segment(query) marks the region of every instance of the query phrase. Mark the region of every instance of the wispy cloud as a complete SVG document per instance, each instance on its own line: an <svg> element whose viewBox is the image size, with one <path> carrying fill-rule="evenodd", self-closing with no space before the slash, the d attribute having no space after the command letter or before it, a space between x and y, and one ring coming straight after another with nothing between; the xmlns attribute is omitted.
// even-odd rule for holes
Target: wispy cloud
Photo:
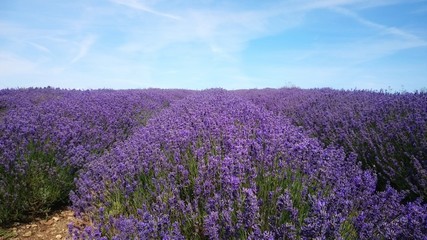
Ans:
<svg viewBox="0 0 427 240"><path fill-rule="evenodd" d="M110 0L113 2L117 4L123 5L131 8L149 13L159 16L168 18L176 20L180 20L182 18L181 17L174 15L158 11L155 10L145 5L137 0Z"/></svg>
<svg viewBox="0 0 427 240"><path fill-rule="evenodd" d="M184 16L181 20L172 23L158 22L142 23L138 25L128 27L127 31L129 34L128 41L120 46L119 50L129 54L138 52L155 53L171 46L179 46L187 44L202 45L209 49L214 56L222 57L230 60L234 59L233 55L245 49L247 43L252 40L278 33L286 29L294 27L301 23L301 15L290 12L285 8L280 11L272 7L270 8L253 10L209 9L182 9L178 11Z"/></svg>
<svg viewBox="0 0 427 240"><path fill-rule="evenodd" d="M342 6L358 3L364 2L364 0L306 0L304 1L300 1L294 2L295 4L295 8L300 11L310 11L316 9L326 8Z"/></svg>
<svg viewBox="0 0 427 240"><path fill-rule="evenodd" d="M36 64L28 60L18 56L8 53L0 52L0 77L5 77L17 75L20 75L34 72L36 68Z"/></svg>
<svg viewBox="0 0 427 240"><path fill-rule="evenodd" d="M247 43L253 40L276 34L305 24L304 19L308 13L321 9L330 9L346 7L376 7L366 0L290 0L277 4L265 3L259 8L250 10L246 9L220 8L214 8L210 9L202 8L193 9L189 8L178 8L174 10L181 15L180 20L173 23L158 21L132 26L127 29L129 34L128 41L118 48L126 53L147 52L155 52L175 44L190 43L197 43L206 44L213 55L222 56L226 59L235 59L232 55L245 49ZM137 0L110 0L117 3L148 12L153 10ZM396 28L389 28L380 25L375 26L391 33L404 35L405 33ZM390 0L388 4L396 4L399 0ZM375 23L365 20L365 24L375 25ZM387 5L387 1L381 1L381 5ZM362 18L357 19L363 22Z"/></svg>
<svg viewBox="0 0 427 240"><path fill-rule="evenodd" d="M370 0L299 0L297 1L290 1L296 9L304 11L311 10L320 9L324 9L336 7L351 7L359 9L375 8L377 7L393 5L398 4L405 2L407 3L416 1L418 0L378 0L374 1Z"/></svg>
<svg viewBox="0 0 427 240"><path fill-rule="evenodd" d="M50 55L51 52L48 48L40 44L33 42L27 42L27 43L40 51L47 53L49 53Z"/></svg>
<svg viewBox="0 0 427 240"><path fill-rule="evenodd" d="M79 50L77 54L71 61L71 63L75 63L85 56L88 52L93 44L94 44L96 39L95 36L91 35L89 36L88 36L81 42L79 46Z"/></svg>
<svg viewBox="0 0 427 240"><path fill-rule="evenodd" d="M376 29L382 32L387 34L392 35L411 41L414 45L414 47L418 46L422 46L427 44L427 42L423 39L415 35L405 31L396 27L391 27L374 22L369 20L362 17L356 13L347 9L339 7L336 7L332 9L339 13L351 18L364 25L371 28Z"/></svg>
<svg viewBox="0 0 427 240"><path fill-rule="evenodd" d="M332 79L347 79L356 81L360 79L380 81L388 69L389 64L405 64L402 59L414 56L419 59L410 59L420 66L426 58L405 49L421 48L426 46L425 24L417 21L418 16L410 12L422 4L406 4L421 0L309 0L252 1L172 0L112 0L96 3L80 0L67 3L46 0L35 7L44 11L31 11L21 3L24 7L6 10L6 14L0 14L0 76L10 76L9 85L13 85L16 79L30 79L30 84L47 79L59 86L76 87L81 86L94 87L191 87L202 88L218 86L229 88L265 86L279 87L284 82L290 81L304 87L329 85L345 86L334 83ZM397 5L387 9L400 8L408 10L387 23L388 18L367 18L365 12L382 14L383 6ZM380 71L370 75L377 63ZM49 13L50 17L41 16L40 12ZM346 22L349 28L343 31L342 27Z"/></svg>

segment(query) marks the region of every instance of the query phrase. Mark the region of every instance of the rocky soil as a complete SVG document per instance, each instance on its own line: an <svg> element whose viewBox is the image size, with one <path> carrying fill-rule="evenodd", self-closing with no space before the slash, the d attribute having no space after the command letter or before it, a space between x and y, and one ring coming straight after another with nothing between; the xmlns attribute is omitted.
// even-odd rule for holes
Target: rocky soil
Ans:
<svg viewBox="0 0 427 240"><path fill-rule="evenodd" d="M38 240L51 240L70 239L68 232L68 224L72 222L76 225L85 225L84 223L74 217L74 213L69 209L65 209L54 212L45 218L37 218L33 221L29 223L15 223L12 227L5 229L0 229L0 240L27 240L31 239Z"/></svg>

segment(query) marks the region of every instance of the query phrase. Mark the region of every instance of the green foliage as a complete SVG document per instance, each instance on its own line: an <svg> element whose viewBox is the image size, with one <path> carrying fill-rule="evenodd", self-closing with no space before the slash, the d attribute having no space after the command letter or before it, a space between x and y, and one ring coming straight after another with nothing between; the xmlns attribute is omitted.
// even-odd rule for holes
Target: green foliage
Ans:
<svg viewBox="0 0 427 240"><path fill-rule="evenodd" d="M344 240L354 240L358 239L358 235L357 231L352 222L352 219L357 216L357 212L355 211L350 214L348 219L341 224L340 232L341 236Z"/></svg>
<svg viewBox="0 0 427 240"><path fill-rule="evenodd" d="M6 225L16 221L20 221L28 219L35 215L46 213L53 207L59 204L63 204L67 201L69 192L73 186L74 173L69 167L59 164L53 151L45 152L41 150L41 145L36 143L31 143L26 147L28 148L24 156L19 156L13 169L7 170L0 166L0 176L7 189L5 194L0 196L0 225ZM23 171L16 170L21 168Z"/></svg>
<svg viewBox="0 0 427 240"><path fill-rule="evenodd" d="M289 211L285 211L279 212L277 208L279 197L285 194L289 194L293 207L298 211L297 222L296 226L298 231L300 231L304 221L310 209L310 207L307 194L303 193L304 189L303 186L309 187L309 192L313 194L316 184L315 182L309 183L307 179L308 177L299 170L293 170L290 168L285 168L285 174L274 172L274 169L279 169L276 167L266 169L262 168L258 170L256 181L259 190L257 196L263 204L260 206L261 226L261 230L269 230L271 223L270 219L272 216L276 216L274 224L276 226L280 226L286 223L290 223L294 221Z"/></svg>
<svg viewBox="0 0 427 240"><path fill-rule="evenodd" d="M311 180L302 171L289 168L278 170L277 162L274 166L259 168L255 181L258 190L256 194L258 199L262 202L260 209L261 231L271 230L271 224L278 226L288 223L295 224L298 233L311 208L307 194L317 194L318 184L315 180ZM152 170L145 170L136 179L138 183L131 195L124 195L123 182L109 183L105 200L108 204L101 206L107 206L102 217L106 221L110 216L115 217L123 216L127 217L138 216L137 211L145 206L150 213L157 200L167 202L174 196L173 190L168 188L156 189L158 185L153 181L162 181L167 178L166 169L161 169L159 173ZM181 152L181 162L188 173L188 180L186 185L183 178L179 173L174 179L179 187L179 198L187 204L193 204L195 199L194 193L197 182L199 164L203 161L207 165L208 155L198 160L189 146L185 151ZM207 215L206 210L206 199L197 197L198 205L198 215L193 217L178 211L167 211L172 222L178 222L182 234L188 239L205 239L203 228L204 219ZM245 194L242 193L244 187L249 187L249 183L242 183L239 190L239 198L233 199L232 225L238 224L238 213L244 211ZM293 206L299 214L294 219L289 211L278 211L277 204L279 197L285 194L289 194ZM343 224L343 232L349 232L347 239L352 239L354 229L349 221ZM242 228L239 234L243 240L248 236L248 232ZM103 229L105 236L112 236L115 234L109 230ZM217 173L214 177L219 184L220 177ZM216 155L214 146L209 154ZM168 161L175 161L171 154ZM216 188L221 193L220 184ZM271 217L276 217L273 223ZM134 181L128 178L128 182Z"/></svg>

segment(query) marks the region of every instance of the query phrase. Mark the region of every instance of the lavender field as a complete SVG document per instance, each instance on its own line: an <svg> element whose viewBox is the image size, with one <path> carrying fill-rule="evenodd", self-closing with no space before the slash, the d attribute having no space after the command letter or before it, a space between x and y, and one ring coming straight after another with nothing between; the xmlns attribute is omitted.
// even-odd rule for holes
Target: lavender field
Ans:
<svg viewBox="0 0 427 240"><path fill-rule="evenodd" d="M398 93L320 89L305 90L297 88L229 91L218 89L200 91L147 89L143 90L97 90L85 91L38 88L34 89L0 90L0 225L4 226L44 213L58 206L71 205L77 216L90 222L90 226L69 225L69 235L75 239L427 239L427 93Z"/></svg>

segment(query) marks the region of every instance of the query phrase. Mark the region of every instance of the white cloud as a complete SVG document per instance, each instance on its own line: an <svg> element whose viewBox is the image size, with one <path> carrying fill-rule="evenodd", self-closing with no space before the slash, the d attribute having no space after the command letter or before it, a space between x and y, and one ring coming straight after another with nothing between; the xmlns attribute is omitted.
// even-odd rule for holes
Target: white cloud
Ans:
<svg viewBox="0 0 427 240"><path fill-rule="evenodd" d="M419 37L413 34L407 32L403 30L396 27L389 27L366 19L362 17L354 12L344 8L338 7L334 8L333 9L333 10L339 13L349 17L366 26L380 31L387 34L402 38L409 41L414 44L414 47L425 45L426 45L427 42Z"/></svg>
<svg viewBox="0 0 427 240"><path fill-rule="evenodd" d="M51 51L48 48L40 44L33 42L27 42L27 43L40 51L44 52L45 53L49 53L50 55Z"/></svg>
<svg viewBox="0 0 427 240"><path fill-rule="evenodd" d="M36 64L23 58L7 53L1 53L0 51L0 76L5 77L17 75L29 74L33 73L36 69Z"/></svg>
<svg viewBox="0 0 427 240"><path fill-rule="evenodd" d="M417 44L423 44L417 37L396 28L383 26L362 18L353 12L347 11L341 7L374 7L378 5L386 5L387 1L382 1L376 5L372 5L371 1L365 0L293 0L282 2L278 4L266 4L261 8L252 10L220 9L216 8L210 9L203 8L195 9L175 9L175 13L179 13L181 21L172 22L168 21L155 21L141 22L127 28L128 36L128 41L117 48L127 54L140 52L149 53L155 53L174 44L191 43L199 43L204 44L210 49L212 54L227 59L235 59L235 54L245 49L249 41L267 36L276 34L304 24L304 19L307 13L320 9L333 9L352 18L369 27L374 27L389 34L404 36L408 39L412 37L413 43L417 40ZM143 11L151 9L136 0L111 0L114 2L126 5ZM167 4L167 1L158 1L157 5ZM389 1L389 4L395 4L399 1Z"/></svg>
<svg viewBox="0 0 427 240"><path fill-rule="evenodd" d="M96 37L92 35L88 35L79 45L79 49L77 55L75 55L71 61L71 63L75 63L85 56L88 52L93 44L95 43Z"/></svg>
<svg viewBox="0 0 427 240"><path fill-rule="evenodd" d="M173 23L158 21L146 23L142 22L142 26L131 26L127 29L129 41L117 48L127 54L140 52L149 53L155 53L161 50L176 44L193 44L191 43L203 44L210 50L212 54L227 59L234 59L232 55L239 52L245 48L247 43L251 40L278 33L288 28L294 27L301 23L302 18L298 15L293 13L288 13L285 10L281 12L276 9L262 9L255 11L210 10L208 9L189 9L180 11L184 17L180 21L172 22Z"/></svg>
<svg viewBox="0 0 427 240"><path fill-rule="evenodd" d="M80 85L95 88L99 86L115 87L190 87L222 86L228 88L242 88L267 85L277 88L289 81L301 86L309 86L314 79L317 87L331 83L331 79L343 79L351 74L358 76L369 76L367 72L361 73L351 70L365 63L408 49L426 46L426 40L406 29L389 26L364 18L360 10L404 2L403 0L296 0L253 2L244 5L231 1L211 1L207 3L179 0L111 0L107 5L92 4L85 1L78 2L80 12L70 12L52 25L33 25L29 22L17 22L0 20L0 37L6 44L0 47L4 54L0 54L0 76L12 76L30 79L76 87ZM296 32L305 31L304 25L317 17L317 13L328 14L349 19L363 28L358 37L346 36L345 41L331 43L311 40L303 45L304 49L287 46L288 41L284 40L282 45L264 55L265 63L253 57L254 52L248 52L249 61L245 61L245 50L254 40L278 34L286 35L286 30L296 28ZM277 67L278 71L259 71L256 61L260 65ZM294 33L289 31L289 37L293 39ZM366 81L379 80L367 77ZM306 23L305 18L311 18Z"/></svg>
<svg viewBox="0 0 427 240"><path fill-rule="evenodd" d="M157 11L145 5L137 0L110 0L113 2L122 5L138 10L150 13L155 15L172 19L176 20L180 20L182 18L181 17L174 15Z"/></svg>
<svg viewBox="0 0 427 240"><path fill-rule="evenodd" d="M337 7L350 7L360 9L375 8L377 7L393 5L403 3L415 2L418 0L374 0L376 1L368 0L290 0L285 2L292 5L294 9L301 11L309 11L317 9L325 9Z"/></svg>

